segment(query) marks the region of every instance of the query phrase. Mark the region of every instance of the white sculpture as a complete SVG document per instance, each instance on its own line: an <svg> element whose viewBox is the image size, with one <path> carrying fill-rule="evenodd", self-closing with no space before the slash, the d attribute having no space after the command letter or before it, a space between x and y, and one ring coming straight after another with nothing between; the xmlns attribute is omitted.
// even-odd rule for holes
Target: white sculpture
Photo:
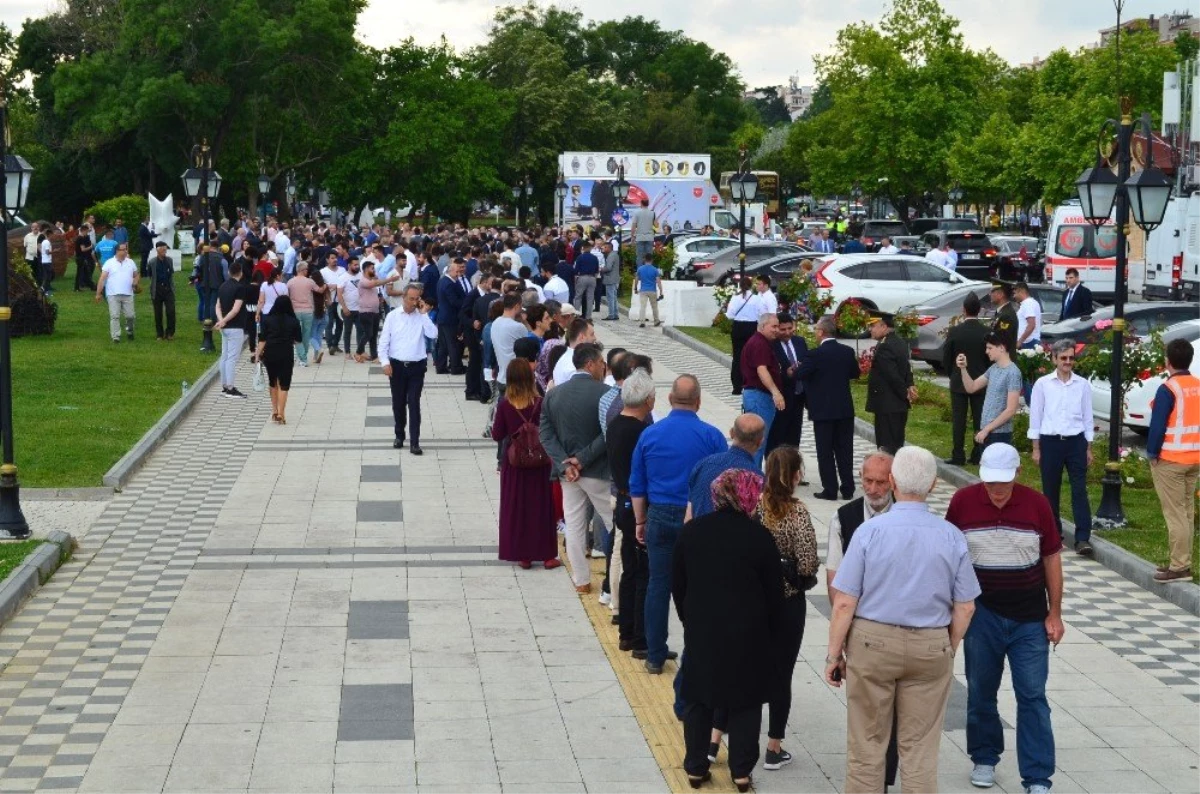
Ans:
<svg viewBox="0 0 1200 794"><path fill-rule="evenodd" d="M168 256L172 259L176 270L180 270L182 263L181 251L176 248L176 239L175 228L180 218L175 215L173 205L173 195L169 194L164 200L159 200L152 194L148 194L150 221L150 228L155 234L155 243L161 240L166 242L168 249Z"/></svg>

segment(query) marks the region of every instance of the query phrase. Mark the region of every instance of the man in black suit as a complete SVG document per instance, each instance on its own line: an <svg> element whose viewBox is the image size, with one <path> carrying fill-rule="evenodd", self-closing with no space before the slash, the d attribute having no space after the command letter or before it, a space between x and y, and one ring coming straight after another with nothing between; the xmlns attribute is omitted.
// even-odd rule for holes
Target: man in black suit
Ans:
<svg viewBox="0 0 1200 794"><path fill-rule="evenodd" d="M1066 283L1067 291L1063 301L1060 321L1073 317L1080 317L1090 315L1094 311L1091 290L1082 284L1077 269L1069 268L1066 272Z"/></svg>
<svg viewBox="0 0 1200 794"><path fill-rule="evenodd" d="M435 368L438 373L445 374L460 375L466 373L462 363L463 353L462 336L460 330L460 319L462 310L471 288L465 277L465 263L462 257L456 257L437 283L437 317L438 339L435 354Z"/></svg>
<svg viewBox="0 0 1200 794"><path fill-rule="evenodd" d="M802 336L794 335L795 319L787 313L779 313L778 318L778 336L772 346L779 362L782 382L780 387L785 399L784 409L777 413L770 427L766 445L766 453L781 445L799 446L802 429L804 405L804 384L796 376L800 363L808 353L807 343Z"/></svg>
<svg viewBox="0 0 1200 794"><path fill-rule="evenodd" d="M151 222L149 217L146 217L140 225L138 231L139 245L142 256L140 270L142 278L148 278L151 274L151 270L149 265L149 261L152 254L156 253L155 239L155 235L151 228Z"/></svg>
<svg viewBox="0 0 1200 794"><path fill-rule="evenodd" d="M880 449L894 455L903 446L907 419L911 403L916 397L911 368L909 346L894 333L894 320L889 316L875 316L870 327L871 337L877 341L868 381L866 409L874 414L875 442Z"/></svg>
<svg viewBox="0 0 1200 794"><path fill-rule="evenodd" d="M500 297L500 281L486 274L481 274L477 287L472 288L465 301L460 316L460 326L468 353L465 387L465 399L484 401L484 396L489 391L483 373L482 330L487 321L487 312L492 302Z"/></svg>
<svg viewBox="0 0 1200 794"><path fill-rule="evenodd" d="M984 341L989 332L988 327L977 319L981 308L981 303L975 292L968 292L962 304L963 314L962 320L949 329L943 347L942 364L949 377L952 412L952 434L953 444L951 456L945 462L955 465L965 464L965 432L968 407L972 416L973 437L980 429L984 392L967 393L963 385L962 374L956 363L958 354L965 354L968 364L967 371L972 379L977 378L988 369L990 362L985 351ZM977 442L973 448L970 462L978 465L982 449Z"/></svg>
<svg viewBox="0 0 1200 794"><path fill-rule="evenodd" d="M837 499L839 479L841 484L840 492L843 499L851 499L854 490L853 451L854 425L854 408L849 381L858 379L861 372L853 349L836 341L836 319L831 315L825 315L813 326L818 340L818 346L806 354L797 371L797 375L804 385L806 402L813 425L822 490L814 496L831 501Z"/></svg>

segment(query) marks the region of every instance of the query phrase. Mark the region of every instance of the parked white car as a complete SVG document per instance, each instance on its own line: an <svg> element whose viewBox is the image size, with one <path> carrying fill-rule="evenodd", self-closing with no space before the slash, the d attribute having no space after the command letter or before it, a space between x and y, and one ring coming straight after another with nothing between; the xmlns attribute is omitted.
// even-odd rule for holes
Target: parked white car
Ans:
<svg viewBox="0 0 1200 794"><path fill-rule="evenodd" d="M1126 397L1124 415L1124 424L1134 432L1144 434L1148 432L1152 409L1151 403L1157 392L1159 387L1166 379L1165 370L1137 383L1132 386ZM1163 345L1175 339L1183 339L1190 341L1200 361L1200 319L1182 321L1171 326L1163 332ZM1109 421L1111 404L1111 388L1108 379L1092 378L1091 382L1093 413L1095 419Z"/></svg>
<svg viewBox="0 0 1200 794"><path fill-rule="evenodd" d="M978 285L984 283L971 280L914 256L869 254L833 255L815 267L814 276L818 287L830 291L834 300L832 310L836 312L842 303L856 298L866 309L895 314L901 307L913 305L962 285Z"/></svg>
<svg viewBox="0 0 1200 794"><path fill-rule="evenodd" d="M712 236L695 236L676 240L674 244L675 258L674 270L677 279L685 270L687 265L693 260L702 256L708 256L739 245L739 240L735 238Z"/></svg>

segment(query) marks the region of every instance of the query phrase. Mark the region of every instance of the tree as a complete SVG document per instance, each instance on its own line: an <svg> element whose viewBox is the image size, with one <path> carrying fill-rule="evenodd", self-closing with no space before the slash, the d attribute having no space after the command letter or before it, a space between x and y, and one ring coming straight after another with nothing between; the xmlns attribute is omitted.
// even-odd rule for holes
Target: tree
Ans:
<svg viewBox="0 0 1200 794"><path fill-rule="evenodd" d="M1180 31L1174 40L1173 43L1178 59L1185 62L1194 59L1200 51L1200 39L1187 31Z"/></svg>
<svg viewBox="0 0 1200 794"><path fill-rule="evenodd" d="M978 131L961 134L955 141L948 154L950 178L958 183L971 203L990 204L1016 195L1017 191L1010 179L1018 128L1004 110L998 110L989 117Z"/></svg>
<svg viewBox="0 0 1200 794"><path fill-rule="evenodd" d="M755 96L750 102L758 116L759 121L762 126L768 128L778 125L791 123L791 117L787 107L779 95L777 87L769 86L761 88L754 89L755 94L762 94L762 97Z"/></svg>

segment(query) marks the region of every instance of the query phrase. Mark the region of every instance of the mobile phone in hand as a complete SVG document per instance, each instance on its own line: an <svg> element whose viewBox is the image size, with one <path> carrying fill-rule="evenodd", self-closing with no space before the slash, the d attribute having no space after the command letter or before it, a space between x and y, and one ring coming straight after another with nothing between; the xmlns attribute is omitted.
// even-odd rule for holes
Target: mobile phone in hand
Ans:
<svg viewBox="0 0 1200 794"><path fill-rule="evenodd" d="M841 682L843 678L842 670L840 666L838 666L832 671L831 676L831 680L835 682Z"/></svg>

